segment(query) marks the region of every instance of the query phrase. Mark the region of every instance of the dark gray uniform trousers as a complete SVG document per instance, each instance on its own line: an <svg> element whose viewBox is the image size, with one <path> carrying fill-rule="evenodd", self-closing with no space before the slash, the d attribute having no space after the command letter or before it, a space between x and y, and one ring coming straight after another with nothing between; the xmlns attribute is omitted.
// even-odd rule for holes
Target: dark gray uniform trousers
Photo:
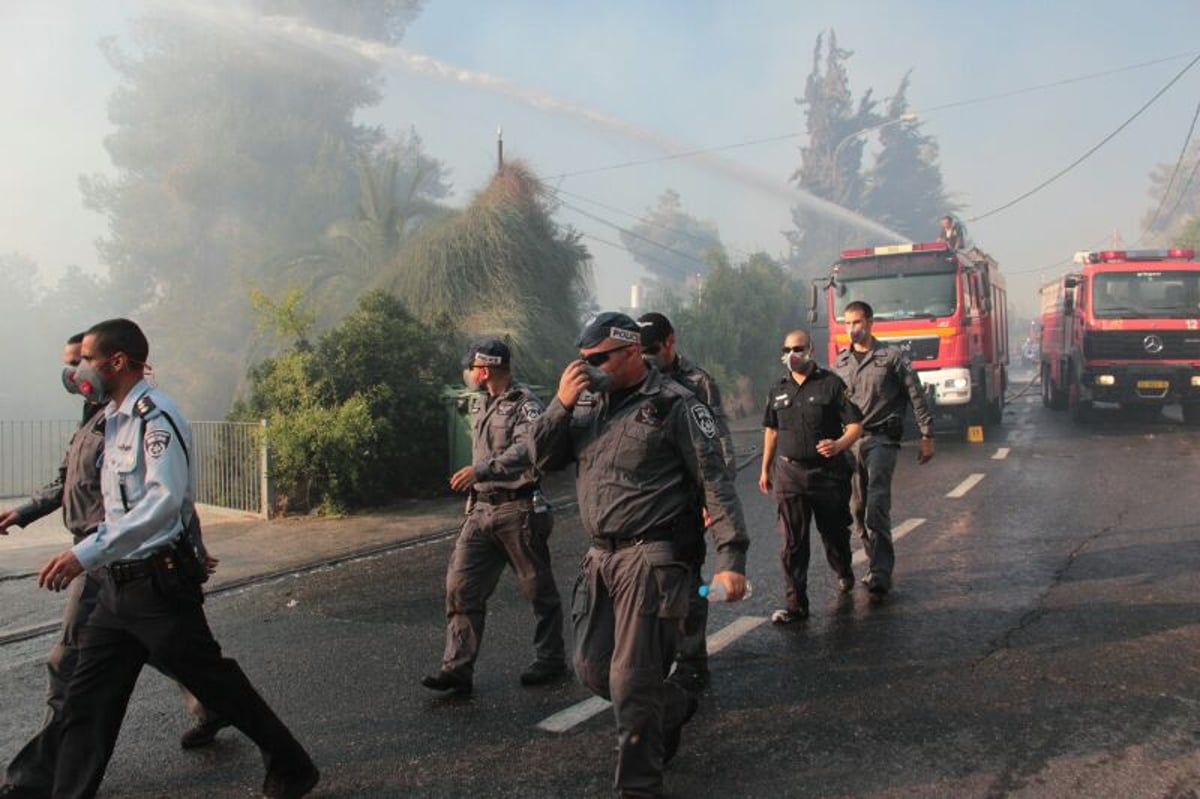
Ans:
<svg viewBox="0 0 1200 799"><path fill-rule="evenodd" d="M686 592L691 584L690 565L675 560L671 542L648 542L610 551L592 546L584 556L571 607L575 636L575 670L581 682L596 694L612 701L618 728L618 753L615 787L625 797L655 797L663 795L663 729L681 724L690 701L684 689L665 679L674 655L674 648L687 608Z"/></svg>
<svg viewBox="0 0 1200 799"><path fill-rule="evenodd" d="M127 706L141 669L151 659L189 689L210 711L225 718L260 747L268 771L284 774L304 769L311 763L305 751L257 692L234 660L223 658L203 612L199 584L173 591L148 576L117 585L104 569L100 572L97 605L79 631L77 662L64 705L61 737L52 795L56 799L91 797L97 792L118 736Z"/></svg>
<svg viewBox="0 0 1200 799"><path fill-rule="evenodd" d="M535 617L534 647L537 660L555 664L565 664L562 603L552 572L548 542L553 523L551 511L535 513L530 499L520 499L496 505L476 502L463 525L451 556L446 577L447 634L442 669L471 679L484 632L487 601L494 591L506 564L511 566L516 574L519 592L532 604Z"/></svg>
<svg viewBox="0 0 1200 799"><path fill-rule="evenodd" d="M774 491L777 503L778 525L783 541L780 555L784 573L787 608L791 610L807 610L809 606L807 594L807 577L811 554L811 531L814 518L822 540L828 565L840 577L853 577L850 538L851 515L849 507L850 493L850 474L827 465L812 468L779 458L774 463Z"/></svg>
<svg viewBox="0 0 1200 799"><path fill-rule="evenodd" d="M688 595L688 609L677 648L677 670L681 672L687 671L697 674L705 674L708 669L708 657L706 639L710 602L698 592L703 582L702 569L706 559L706 544L704 536L703 519L698 517L696 521L695 552L684 558L692 567Z"/></svg>
<svg viewBox="0 0 1200 799"><path fill-rule="evenodd" d="M869 574L883 581L884 586L890 588L895 559L891 523L891 485L901 444L879 434L867 434L852 445L853 465L850 507L854 531L862 538L869 561Z"/></svg>

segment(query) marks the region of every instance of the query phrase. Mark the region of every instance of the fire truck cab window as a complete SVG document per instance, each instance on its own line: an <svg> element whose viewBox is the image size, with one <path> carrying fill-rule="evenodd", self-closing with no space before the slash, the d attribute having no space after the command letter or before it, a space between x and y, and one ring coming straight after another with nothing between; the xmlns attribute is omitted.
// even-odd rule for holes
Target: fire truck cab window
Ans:
<svg viewBox="0 0 1200 799"><path fill-rule="evenodd" d="M1094 315L1098 318L1193 318L1200 314L1200 274L1166 271L1154 272L1146 271L1099 274L1095 277L1092 295Z"/></svg>
<svg viewBox="0 0 1200 799"><path fill-rule="evenodd" d="M954 273L932 273L928 274L900 274L878 277L843 279L839 285L844 288L844 295L840 301L843 306L851 301L860 300L869 303L873 307L875 319L894 319L940 317L952 315L956 307L956 282Z"/></svg>

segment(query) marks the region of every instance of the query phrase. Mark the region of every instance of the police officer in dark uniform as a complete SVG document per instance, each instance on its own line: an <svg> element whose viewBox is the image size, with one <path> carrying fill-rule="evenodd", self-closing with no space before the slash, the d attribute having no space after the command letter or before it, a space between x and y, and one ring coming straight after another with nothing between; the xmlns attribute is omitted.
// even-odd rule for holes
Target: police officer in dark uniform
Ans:
<svg viewBox="0 0 1200 799"><path fill-rule="evenodd" d="M47 657L47 708L42 727L22 748L8 765L0 796L10 798L49 796L52 785L61 727L63 701L78 657L76 644L78 629L95 607L100 583L90 575L86 574L70 584L64 607L60 636ZM100 462L103 456L105 420L101 405L84 401L82 424L72 436L56 479L33 493L28 501L16 508L0 514L0 535L5 535L10 527L24 527L61 508L65 526L76 544L95 531L105 517L100 485ZM68 339L63 352L63 385L71 394L82 394L74 378L80 359L83 336L80 332ZM197 725L184 734L186 739L212 719L190 694L185 702L197 717Z"/></svg>
<svg viewBox="0 0 1200 799"><path fill-rule="evenodd" d="M808 617L807 575L810 556L810 533L814 517L824 545L827 561L839 579L839 589L846 594L854 588L850 541L850 465L845 453L861 433L861 411L850 402L843 381L834 374L819 367L813 359L811 339L806 330L792 330L784 339L781 360L790 373L771 386L764 413L764 442L759 488L766 495L773 487L778 506L778 525L783 538L781 553L786 589L786 607L773 613L772 622L782 625Z"/></svg>
<svg viewBox="0 0 1200 799"><path fill-rule="evenodd" d="M474 666L484 631L487 601L495 589L506 563L515 570L520 592L532 603L536 620L534 643L536 658L520 677L522 685L540 685L566 676L561 600L551 568L548 539L553 525L552 514L539 489L537 472L531 466L528 444L529 430L544 406L528 387L511 380L509 347L495 337L474 342L463 359L465 384L481 392L471 398L473 462L457 471L449 480L452 490L470 492L466 518L452 553L446 579L447 635L441 671L421 680L427 688L465 694L472 690Z"/></svg>
<svg viewBox="0 0 1200 799"><path fill-rule="evenodd" d="M651 312L639 317L643 358L661 372L690 389L710 410L718 430L718 443L732 481L736 480L737 466L732 438L723 409L720 391L714 378L697 364L677 352L675 331L669 319L661 313ZM696 545L694 551L677 551L677 558L693 565L692 585L689 595L689 610L677 649L675 670L670 678L693 692L702 691L710 681L706 640L709 601L698 592L703 578L701 571L706 557L704 538L703 497L698 494L695 520L698 525L697 535L684 537L685 542Z"/></svg>
<svg viewBox="0 0 1200 799"><path fill-rule="evenodd" d="M140 328L128 319L101 321L85 334L76 381L91 401L106 402L104 456L100 479L106 516L95 532L48 562L39 575L39 585L60 592L87 570L95 572L100 585L96 607L78 632L79 658L68 689L52 794L57 799L95 796L118 737L126 707L143 665L150 660L164 667L206 706L252 739L262 750L267 771L262 790L265 797L301 797L310 791L320 777L307 753L252 686L235 661L224 658L208 626L202 606L205 563L184 535L195 494L190 427L173 401L143 380L149 346Z"/></svg>
<svg viewBox="0 0 1200 799"><path fill-rule="evenodd" d="M745 555L748 539L739 501L717 444L719 433L711 410L684 387L647 366L641 356L640 329L632 317L607 311L586 324L577 342L582 357L565 368L554 400L533 428L534 463L543 470L560 469L575 461L581 523L592 539L575 586L572 608L575 631L575 670L582 682L598 695L612 700L618 727L618 757L615 786L622 797L662 796L662 767L677 751L682 726L696 709L696 696L666 679L680 627L687 614L692 568L676 558L676 538L698 535L694 517L698 488L711 517L717 562L713 582L721 584L732 601L745 595Z"/></svg>
<svg viewBox="0 0 1200 799"><path fill-rule="evenodd" d="M838 354L833 369L846 384L850 398L863 413L863 437L852 446L853 469L851 507L854 528L862 538L869 560L869 573L864 579L873 600L881 601L891 589L895 558L891 526L891 484L903 434L905 406L911 402L921 437L918 447L918 463L924 464L934 456L932 416L918 377L903 352L874 338L872 334L873 310L867 302L855 301L845 307L842 318L852 345Z"/></svg>

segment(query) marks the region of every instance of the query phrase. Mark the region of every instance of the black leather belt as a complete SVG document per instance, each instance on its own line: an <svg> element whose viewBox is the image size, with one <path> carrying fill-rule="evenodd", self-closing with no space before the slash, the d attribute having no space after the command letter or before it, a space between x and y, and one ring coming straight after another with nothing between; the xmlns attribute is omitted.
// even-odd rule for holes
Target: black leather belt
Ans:
<svg viewBox="0 0 1200 799"><path fill-rule="evenodd" d="M630 547L653 542L669 542L674 540L673 530L669 528L652 530L637 536L629 537L607 536L597 536L592 538L592 546L610 552L618 551Z"/></svg>
<svg viewBox="0 0 1200 799"><path fill-rule="evenodd" d="M532 485L516 489L496 489L485 492L475 492L474 497L477 502L496 505L532 497L538 486Z"/></svg>
<svg viewBox="0 0 1200 799"><path fill-rule="evenodd" d="M161 551L146 558L134 560L118 560L108 565L107 569L112 580L117 584L122 584L151 577L160 564L162 568L173 569L178 566L174 555L169 551Z"/></svg>
<svg viewBox="0 0 1200 799"><path fill-rule="evenodd" d="M806 468L814 468L827 464L829 460L825 458L803 459L793 458L786 456L779 456L781 460L794 465Z"/></svg>

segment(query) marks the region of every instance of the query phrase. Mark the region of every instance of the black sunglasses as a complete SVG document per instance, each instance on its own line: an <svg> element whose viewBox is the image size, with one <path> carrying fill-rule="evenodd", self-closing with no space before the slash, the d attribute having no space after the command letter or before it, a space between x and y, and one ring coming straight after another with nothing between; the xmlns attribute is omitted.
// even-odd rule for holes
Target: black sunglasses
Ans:
<svg viewBox="0 0 1200 799"><path fill-rule="evenodd" d="M585 356L580 356L583 361L592 366L598 367L608 361L612 354L626 349L633 345L625 345L623 346L600 352L593 353Z"/></svg>
<svg viewBox="0 0 1200 799"><path fill-rule="evenodd" d="M798 353L807 351L810 348L806 345L802 346L796 346L790 347L786 346L782 347L782 354L794 353Z"/></svg>

